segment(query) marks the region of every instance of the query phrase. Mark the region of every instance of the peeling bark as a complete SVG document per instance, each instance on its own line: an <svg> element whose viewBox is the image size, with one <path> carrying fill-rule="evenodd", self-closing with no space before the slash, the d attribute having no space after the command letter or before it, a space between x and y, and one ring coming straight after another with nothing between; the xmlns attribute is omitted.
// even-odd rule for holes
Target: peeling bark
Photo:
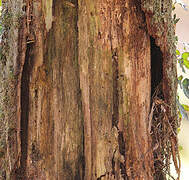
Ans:
<svg viewBox="0 0 189 180"><path fill-rule="evenodd" d="M166 103L172 107L166 111L169 111L169 118L174 119L176 118L176 92L175 87L177 87L177 83L176 79L177 75L176 66L176 58L175 53L176 49L175 44L175 37L174 24L172 18L172 5L171 7L172 1L170 0L159 1L157 0L153 1L147 0L142 0L142 8L145 14L147 25L148 33L154 38L156 43L160 48L162 52L163 56L163 92Z"/></svg>
<svg viewBox="0 0 189 180"><path fill-rule="evenodd" d="M145 27L145 19L141 10L139 1L130 2L120 1L103 1L89 2L82 0L79 4L79 48L81 85L85 116L85 131L88 135L84 145L91 151L85 151L86 163L85 179L91 179L99 178L106 179L152 179L153 166L149 135L147 132L147 125L150 103L150 40ZM115 138L115 143L110 140ZM102 157L110 157L106 159L102 159ZM110 161L113 160L113 168ZM117 132L112 134L112 130Z"/></svg>
<svg viewBox="0 0 189 180"><path fill-rule="evenodd" d="M1 129L1 142L0 140L2 154L0 162L0 175L1 179L15 179L15 172L19 164L21 150L20 143L20 130L21 108L21 80L23 67L25 59L26 43L25 18L24 13L22 10L22 1L17 0L13 2L9 1L3 2L4 8L2 14L3 30L4 30L2 46L2 54L0 63L0 77L1 81L0 85L1 93L0 97L1 119L0 123Z"/></svg>
<svg viewBox="0 0 189 180"><path fill-rule="evenodd" d="M3 78L2 91L7 98L6 102L2 104L4 114L2 122L6 122L5 136L7 153L2 149L4 161L2 161L1 177L8 179L27 179L31 178L38 179L82 179L83 175L83 131L80 92L77 45L77 2L73 2L74 7L61 1L56 1L52 6L51 1L46 2L28 1L23 5L20 1L16 1L12 4L7 0L6 5L11 7L5 7L5 18L10 18L8 24L15 20L19 8L24 15L19 17L15 23L22 24L17 27L13 26L8 30L6 38L13 44L6 42L11 48L5 58L5 63L0 65L3 70L0 77ZM53 17L56 21L52 24L52 16L49 18L49 11L53 12ZM8 74L12 72L13 78ZM8 13L12 13L10 17ZM4 77L3 73L7 74Z"/></svg>
<svg viewBox="0 0 189 180"><path fill-rule="evenodd" d="M153 52L161 54L161 62L156 63L162 67L164 99L172 107L167 110L170 118L175 119L175 79L176 75L174 57L173 33L172 24L170 0L162 1L118 0L97 0L93 1L81 0L66 1L62 0L44 0L38 1L30 0L23 4L21 0L12 1L6 0L5 5L5 19L10 11L11 15L8 19L6 30L4 41L4 55L0 65L1 95L0 125L6 129L0 128L1 134L0 145L0 179L49 179L122 180L154 179L154 162L152 148L152 141L148 129L151 98L151 90L155 88L157 84L151 84L151 80L158 83L162 79L155 80L156 72L152 72L156 57ZM15 18L18 13L19 15L15 23ZM156 11L158 6L162 7ZM13 26L9 24L13 22Z"/></svg>
<svg viewBox="0 0 189 180"><path fill-rule="evenodd" d="M142 9L145 14L148 32L150 36L154 38L156 46L156 50L158 48L160 49L154 53L157 53L155 59L159 60L162 67L162 89L164 102L166 103L165 111L168 119L168 123L171 124L171 132L168 137L167 142L168 146L173 148L170 153L172 154L173 159L175 159L174 163L178 176L178 180L180 175L180 169L179 171L180 162L178 148L177 131L178 125L176 105L177 81L176 58L175 51L176 53L175 38L175 30L173 21L172 16L172 0L166 0L160 1L156 0L154 1L146 0L142 0ZM165 172L161 171L158 176L158 172L155 172L155 178L157 179L161 178L162 179L166 179ZM170 158L168 156L165 163L169 164Z"/></svg>
<svg viewBox="0 0 189 180"><path fill-rule="evenodd" d="M61 1L54 2L52 10L54 21L51 30L46 18L44 22L42 14L46 15L47 11L52 7L47 3L43 8L40 3L35 2L33 6L33 23L32 28L35 35L35 45L33 48L33 57L31 60L32 68L30 76L30 91L29 96L30 100L29 111L29 120L28 125L30 130L28 136L27 176L30 178L34 177L40 179L82 179L83 159L83 134L80 93L79 76L78 64L77 60L78 56L77 43L77 3L73 2L74 8ZM44 32L44 26L47 28ZM40 19L42 23L40 25ZM47 10L44 7L49 9Z"/></svg>

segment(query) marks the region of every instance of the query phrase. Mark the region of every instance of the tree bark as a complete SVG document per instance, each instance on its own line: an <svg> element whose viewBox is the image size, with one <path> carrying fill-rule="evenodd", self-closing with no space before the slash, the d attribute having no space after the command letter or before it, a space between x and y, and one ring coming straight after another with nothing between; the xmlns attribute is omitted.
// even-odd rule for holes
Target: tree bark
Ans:
<svg viewBox="0 0 189 180"><path fill-rule="evenodd" d="M3 54L0 67L1 89L0 130L1 134L0 145L0 179L52 179L119 180L123 179L134 180L152 179L156 177L155 173L153 150L153 144L149 129L150 129L149 115L151 107L151 94L154 84L163 79L163 92L167 103L171 108L167 110L169 118L174 120L176 116L175 105L175 83L176 75L170 71L175 70L173 37L174 38L171 21L171 2L165 1L161 3L167 10L165 17L161 12L159 16L169 21L169 34L162 30L165 26L164 22L159 22L161 29L156 31L157 25L154 19L156 12L151 10L159 5L158 1L122 0L112 0L108 1L102 0L89 1L85 0L72 1L58 0L27 1L23 4L22 0L11 1L7 0L3 5L4 32L3 39ZM160 50L162 58L157 64L164 69L156 72L161 74L157 80L152 79L152 37ZM165 32L162 36L158 34L159 30Z"/></svg>
<svg viewBox="0 0 189 180"><path fill-rule="evenodd" d="M93 2L81 1L79 5L79 58L82 95L84 113L85 131L88 135L85 139L85 157L87 157L85 163L85 179L97 179L101 177L108 180L112 175L112 179L125 179L129 177L133 179L151 179L153 170L152 155L150 144L150 139L147 130L147 124L150 105L150 39L145 28L145 22L144 15L137 1L97 1Z"/></svg>

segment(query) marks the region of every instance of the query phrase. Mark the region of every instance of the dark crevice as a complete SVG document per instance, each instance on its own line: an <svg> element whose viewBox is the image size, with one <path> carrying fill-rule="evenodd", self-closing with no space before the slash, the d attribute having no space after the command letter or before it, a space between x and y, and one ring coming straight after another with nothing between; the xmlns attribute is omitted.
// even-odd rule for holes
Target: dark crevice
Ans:
<svg viewBox="0 0 189 180"><path fill-rule="evenodd" d="M115 127L118 131L118 137L119 153L123 156L125 157L125 143L124 139L123 132L120 131L118 126L119 120L119 79L118 58L119 60L118 50L117 48L113 48L112 37L112 15L110 10L110 23L109 36L111 49L112 61L112 67L113 75L112 73L113 85L113 105L112 110L113 108L112 115L112 128ZM127 174L126 173L126 165L124 160L124 163L120 162L120 169L121 175L124 180L127 180L128 178ZM116 149L113 154L112 161L112 171L111 173L115 176L116 174L115 165L117 162L116 163L114 158L116 151ZM99 180L106 175L102 175L101 177L96 180ZM126 9L123 9L123 13L125 10Z"/></svg>
<svg viewBox="0 0 189 180"><path fill-rule="evenodd" d="M119 86L118 82L119 78L118 59L118 50L113 48L111 31L111 27L110 30L110 41L112 57L112 69L113 73L112 77L113 81L113 105L112 122L112 128L115 127L117 128L118 132L118 137L119 153L123 156L125 157L125 143L124 139L123 132L120 131L118 127L119 119ZM125 163L119 162L120 164L120 169L121 175L124 180L128 179L128 177L126 173L126 167ZM116 151L115 150L113 155L112 162L112 172L111 172L115 177L116 172L115 171L115 163L116 163L114 159L114 155ZM111 13L110 16L111 18Z"/></svg>
<svg viewBox="0 0 189 180"><path fill-rule="evenodd" d="M155 39L152 37L150 37L151 45L151 107L155 97L157 97L163 100L164 99L162 90L163 72L163 55L160 49L155 43ZM164 176L162 172L157 168L161 166L160 161L157 161L159 155L158 155L155 150L153 153L153 156L156 161L154 163L155 173L155 179L159 179L159 175L160 175L160 179L164 179L163 176ZM153 133L152 135L152 145L155 145L157 140ZM153 123L154 125L155 128L157 125L158 124L154 124L158 122L154 121L153 120L158 118L153 118L156 116L154 113L152 119L152 127L153 127ZM161 128L161 124L160 123L159 128ZM153 132L153 130L151 131Z"/></svg>
<svg viewBox="0 0 189 180"><path fill-rule="evenodd" d="M110 20L109 37L111 50L112 60L112 67L113 75L112 73L113 85L113 104L112 121L112 127L114 127L114 125L117 129L118 127L119 111L119 105L118 88L118 78L119 74L118 67L118 53L116 47L115 49L113 48L112 37L112 13L111 11L109 12Z"/></svg>
<svg viewBox="0 0 189 180"><path fill-rule="evenodd" d="M78 83L78 102L81 113L83 116L84 114L82 106L82 98L81 89L80 80L79 63L78 57L79 55L79 36L78 19L79 9L78 4L78 0L72 0L72 2L75 6L76 11L75 22L76 38L77 36L76 43L76 51L75 49L76 56L76 60L77 68L76 73L78 78L79 76ZM79 170L77 174L79 175L79 177L75 177L76 180L83 179L84 179L85 175L85 139L84 132L84 117L82 116L82 146L82 150L80 160L78 163Z"/></svg>
<svg viewBox="0 0 189 180"><path fill-rule="evenodd" d="M123 132L119 131L118 134L119 132L118 137L119 150L120 154L125 157L125 152L126 154L125 150L126 152L125 147L125 143L124 139ZM128 179L128 177L126 173L126 167L125 160L123 164L123 162L120 162L120 166L121 174L123 179L126 180Z"/></svg>
<svg viewBox="0 0 189 180"><path fill-rule="evenodd" d="M163 77L163 55L160 49L160 47L158 47L155 43L155 39L152 37L150 37L151 45L151 96L152 98L158 86L161 86L161 84ZM161 89L163 88L159 87L161 91Z"/></svg>
<svg viewBox="0 0 189 180"><path fill-rule="evenodd" d="M82 116L82 144L81 161L78 162L78 165L81 165L81 172L78 173L81 174L81 179L84 179L85 175L85 139L84 132L85 134L84 129L84 117ZM78 0L75 0L76 12L77 15L76 16L75 26L77 39L76 44L76 49L77 47L76 52L77 54L76 55L77 57L79 56L79 36L78 19L79 8L78 5ZM82 96L81 92L80 77L79 66L79 62L78 58L77 58L76 57L77 61L77 77L79 77L79 79L78 84L79 82L78 89L79 87L78 101L79 107L80 105L81 114L84 115L82 102Z"/></svg>
<svg viewBox="0 0 189 180"><path fill-rule="evenodd" d="M125 144L123 134L124 133L119 131L118 137L119 151L121 155L125 156Z"/></svg>
<svg viewBox="0 0 189 180"><path fill-rule="evenodd" d="M27 158L28 152L27 154L28 146L28 124L29 106L29 81L30 69L30 64L32 57L31 53L32 45L33 44L29 44L27 47L25 61L23 68L21 80L21 114L20 129L21 147L21 154L20 163L20 167L17 173L17 178L20 179L26 179L26 172L27 162Z"/></svg>
<svg viewBox="0 0 189 180"><path fill-rule="evenodd" d="M124 139L123 132L120 131L118 127L119 115L119 99L118 82L119 75L118 66L118 56L117 49L112 49L112 58L113 62L112 66L113 72L113 106L112 123L112 127L116 127L118 131L118 136L119 152L121 155L125 157L125 143ZM121 163L120 161L120 169L122 177L125 180L127 179L126 169L125 167L125 163ZM112 174L115 175L115 164L114 157L113 155L112 162ZM114 153L115 155L115 152Z"/></svg>
<svg viewBox="0 0 189 180"><path fill-rule="evenodd" d="M128 180L128 177L126 173L126 167L125 163L121 163L120 161L120 168L122 177L124 180Z"/></svg>
<svg viewBox="0 0 189 180"><path fill-rule="evenodd" d="M115 49L113 50L112 51L112 58L113 62L112 66L113 72L113 107L112 122L112 127L118 127L119 111L119 104L118 89L118 72L119 74L118 69L118 57L117 50Z"/></svg>
<svg viewBox="0 0 189 180"><path fill-rule="evenodd" d="M98 180L102 180L100 179L106 176L106 174L105 174L101 175L101 176L96 179Z"/></svg>
<svg viewBox="0 0 189 180"><path fill-rule="evenodd" d="M115 169L115 155L116 151L115 149L113 154L112 161L112 172L111 172L115 177L115 172L116 174Z"/></svg>

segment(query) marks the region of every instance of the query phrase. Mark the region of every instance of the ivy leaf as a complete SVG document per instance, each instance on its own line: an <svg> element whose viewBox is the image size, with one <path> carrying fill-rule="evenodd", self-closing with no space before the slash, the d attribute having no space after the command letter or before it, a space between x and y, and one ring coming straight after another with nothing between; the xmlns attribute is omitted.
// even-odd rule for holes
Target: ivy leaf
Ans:
<svg viewBox="0 0 189 180"><path fill-rule="evenodd" d="M182 86L181 82L183 78L183 76L181 74L178 78L178 83L181 89L182 89Z"/></svg>
<svg viewBox="0 0 189 180"><path fill-rule="evenodd" d="M188 88L189 84L189 79L187 78L185 78L182 83L182 85L186 88Z"/></svg>
<svg viewBox="0 0 189 180"><path fill-rule="evenodd" d="M181 59L179 59L178 62L180 66L180 68L183 70L181 71L185 73L185 70L183 66L183 60Z"/></svg>
<svg viewBox="0 0 189 180"><path fill-rule="evenodd" d="M180 51L178 50L176 50L176 55L180 55Z"/></svg>
<svg viewBox="0 0 189 180"><path fill-rule="evenodd" d="M178 116L179 120L182 120L182 116L180 112L180 110L179 110L178 114L179 118Z"/></svg>
<svg viewBox="0 0 189 180"><path fill-rule="evenodd" d="M178 41L178 36L175 36L175 39L177 43Z"/></svg>
<svg viewBox="0 0 189 180"><path fill-rule="evenodd" d="M174 20L174 24L177 24L180 19L181 18L178 18Z"/></svg>
<svg viewBox="0 0 189 180"><path fill-rule="evenodd" d="M189 106L184 104L182 104L183 107L185 111L189 111Z"/></svg>
<svg viewBox="0 0 189 180"><path fill-rule="evenodd" d="M0 25L0 36L2 33L2 29L3 31L1 24Z"/></svg>
<svg viewBox="0 0 189 180"><path fill-rule="evenodd" d="M186 78L182 81L182 85L183 91L186 97L189 98L189 88L188 90L189 83L189 79L187 78Z"/></svg>
<svg viewBox="0 0 189 180"><path fill-rule="evenodd" d="M179 81L182 81L183 77L181 74L178 78Z"/></svg>
<svg viewBox="0 0 189 180"><path fill-rule="evenodd" d="M187 59L189 56L189 52L186 52L182 53L182 58L183 60L187 60Z"/></svg>
<svg viewBox="0 0 189 180"><path fill-rule="evenodd" d="M182 130L180 128L177 128L177 133L178 133Z"/></svg>
<svg viewBox="0 0 189 180"><path fill-rule="evenodd" d="M183 150L183 148L180 144L178 148L179 150L179 152Z"/></svg>
<svg viewBox="0 0 189 180"><path fill-rule="evenodd" d="M183 66L184 64L186 68L189 69L189 61L187 59L183 59Z"/></svg>
<svg viewBox="0 0 189 180"><path fill-rule="evenodd" d="M188 69L189 69L189 63L188 59L189 55L189 52L184 52L183 54L182 52L181 60L180 58L179 63L181 63ZM181 65L182 64L180 64L180 65Z"/></svg>
<svg viewBox="0 0 189 180"><path fill-rule="evenodd" d="M188 115L185 110L183 106L182 106L177 98L176 99L176 103L178 107L179 111L179 118L181 114L182 119L184 119L189 120Z"/></svg>
<svg viewBox="0 0 189 180"><path fill-rule="evenodd" d="M175 13L173 16L173 21L175 25L180 19L181 18L177 18Z"/></svg>

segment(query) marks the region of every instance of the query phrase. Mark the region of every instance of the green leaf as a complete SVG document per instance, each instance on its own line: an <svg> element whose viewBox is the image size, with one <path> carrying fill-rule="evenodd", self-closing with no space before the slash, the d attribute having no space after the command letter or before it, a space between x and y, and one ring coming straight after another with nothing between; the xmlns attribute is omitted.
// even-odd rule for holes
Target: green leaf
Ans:
<svg viewBox="0 0 189 180"><path fill-rule="evenodd" d="M182 81L183 77L181 74L178 78L179 81Z"/></svg>
<svg viewBox="0 0 189 180"><path fill-rule="evenodd" d="M189 88L188 90L189 83L189 79L187 78L185 78L182 82L182 88L184 93L187 98L189 98Z"/></svg>
<svg viewBox="0 0 189 180"><path fill-rule="evenodd" d="M182 130L180 128L177 128L177 133L178 133Z"/></svg>
<svg viewBox="0 0 189 180"><path fill-rule="evenodd" d="M175 36L175 40L178 41L178 36Z"/></svg>
<svg viewBox="0 0 189 180"><path fill-rule="evenodd" d="M189 84L189 79L187 78L186 78L182 81L182 85L186 88L188 88Z"/></svg>
<svg viewBox="0 0 189 180"><path fill-rule="evenodd" d="M182 152L183 148L180 144L178 148L180 152L181 150Z"/></svg>
<svg viewBox="0 0 189 180"><path fill-rule="evenodd" d="M182 116L179 110L178 115L180 120L182 120Z"/></svg>
<svg viewBox="0 0 189 180"><path fill-rule="evenodd" d="M183 107L185 111L189 111L189 106L184 104L182 104Z"/></svg>
<svg viewBox="0 0 189 180"><path fill-rule="evenodd" d="M185 70L183 64L183 59L178 59L178 64L179 62L180 68L183 70L181 71L185 73Z"/></svg>
<svg viewBox="0 0 189 180"><path fill-rule="evenodd" d="M189 52L186 52L182 53L182 58L183 60L187 60L187 59L189 56Z"/></svg>
<svg viewBox="0 0 189 180"><path fill-rule="evenodd" d="M186 68L189 69L189 61L187 59L183 59L183 66L184 64Z"/></svg>
<svg viewBox="0 0 189 180"><path fill-rule="evenodd" d="M175 9L175 4L172 4L172 11L176 10Z"/></svg>
<svg viewBox="0 0 189 180"><path fill-rule="evenodd" d="M177 18L176 20L175 18L174 24L177 24L180 19L181 18Z"/></svg>
<svg viewBox="0 0 189 180"><path fill-rule="evenodd" d="M178 50L176 50L176 55L180 55L180 51Z"/></svg>

